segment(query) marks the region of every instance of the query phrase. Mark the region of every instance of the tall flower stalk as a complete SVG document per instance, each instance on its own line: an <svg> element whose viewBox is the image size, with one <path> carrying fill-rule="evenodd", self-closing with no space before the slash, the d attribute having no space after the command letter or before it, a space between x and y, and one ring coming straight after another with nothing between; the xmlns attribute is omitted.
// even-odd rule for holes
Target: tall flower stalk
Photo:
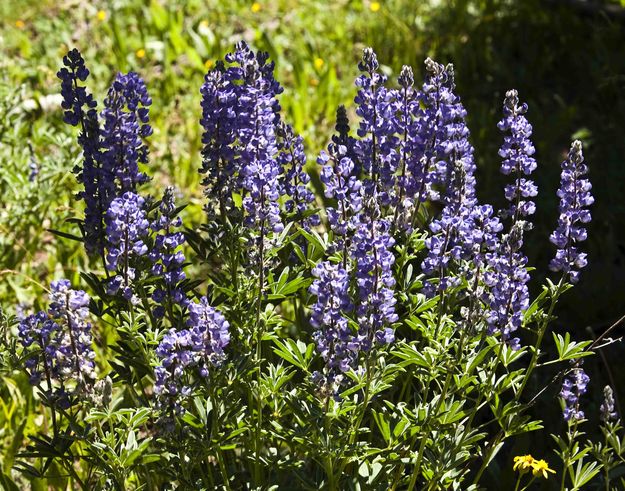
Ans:
<svg viewBox="0 0 625 491"><path fill-rule="evenodd" d="M550 240L557 248L556 255L549 264L552 271L562 271L571 283L577 283L579 279L579 272L587 263L587 254L579 251L577 244L587 239L587 232L585 226L591 219L591 214L587 208L595 202L591 192L592 187L589 180L584 177L588 173L588 168L584 161L581 142L577 140L572 143L568 157L562 164L561 184L557 194L560 199L558 227L550 236Z"/></svg>

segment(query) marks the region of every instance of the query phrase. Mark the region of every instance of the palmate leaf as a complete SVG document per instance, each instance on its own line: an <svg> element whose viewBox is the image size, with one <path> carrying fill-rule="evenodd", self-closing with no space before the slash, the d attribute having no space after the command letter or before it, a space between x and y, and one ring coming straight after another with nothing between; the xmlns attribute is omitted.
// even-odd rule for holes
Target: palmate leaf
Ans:
<svg viewBox="0 0 625 491"><path fill-rule="evenodd" d="M273 349L275 354L276 354L291 364L309 373L309 368L314 356L314 343L306 344L300 341L296 341L290 338L283 340L275 336L270 337L275 345Z"/></svg>
<svg viewBox="0 0 625 491"><path fill-rule="evenodd" d="M593 355L595 353L591 351L586 351L587 347L592 344L592 341L575 342L570 340L570 333L566 332L564 337L556 333L552 333L555 344L558 351L558 361L572 360Z"/></svg>
<svg viewBox="0 0 625 491"><path fill-rule="evenodd" d="M571 491L583 489L583 486L589 482L600 472L602 465L596 462L591 462L583 463L583 458L581 458L577 461L577 465L574 471L571 471L573 487Z"/></svg>

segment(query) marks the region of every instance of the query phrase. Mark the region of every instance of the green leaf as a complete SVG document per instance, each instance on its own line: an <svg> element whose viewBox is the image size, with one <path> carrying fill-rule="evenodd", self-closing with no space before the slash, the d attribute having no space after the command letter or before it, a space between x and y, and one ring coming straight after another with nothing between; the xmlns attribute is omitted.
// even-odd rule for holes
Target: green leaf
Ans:
<svg viewBox="0 0 625 491"><path fill-rule="evenodd" d="M150 3L150 13L155 26L158 30L162 32L166 31L168 26L169 20L169 15L166 9L156 0L152 0Z"/></svg>
<svg viewBox="0 0 625 491"><path fill-rule="evenodd" d="M83 242L83 240L81 237L68 233L52 229L47 229L47 231L51 233L60 237L79 242Z"/></svg>
<svg viewBox="0 0 625 491"><path fill-rule="evenodd" d="M308 345L300 341L296 341L290 338L283 341L277 338L273 338L274 344L275 344L274 351L276 354L291 364L305 371L307 371L313 356L314 344L312 343Z"/></svg>
<svg viewBox="0 0 625 491"><path fill-rule="evenodd" d="M595 352L585 350L593 341L571 342L570 337L570 333L566 332L564 338L559 334L553 333L554 342L558 351L558 361L571 360L593 355Z"/></svg>
<svg viewBox="0 0 625 491"><path fill-rule="evenodd" d="M384 439L389 444L391 439L390 437L391 433L390 432L390 425L386 414L375 410L373 410L373 417Z"/></svg>

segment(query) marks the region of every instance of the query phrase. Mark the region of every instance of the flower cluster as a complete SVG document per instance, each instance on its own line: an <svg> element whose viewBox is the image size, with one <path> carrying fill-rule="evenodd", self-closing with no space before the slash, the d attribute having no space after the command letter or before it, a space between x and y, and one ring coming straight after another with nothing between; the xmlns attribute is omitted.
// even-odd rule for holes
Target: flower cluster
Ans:
<svg viewBox="0 0 625 491"><path fill-rule="evenodd" d="M358 217L360 221L354 233L353 247L351 251L358 289L358 299L356 310L362 349L369 350L374 340L380 344L388 344L394 340L394 331L388 326L399 319L395 311L394 287L395 283L392 269L395 259L392 248L395 243L394 239L389 235L390 226L387 220L367 220L367 215L363 213Z"/></svg>
<svg viewBox="0 0 625 491"><path fill-rule="evenodd" d="M61 82L61 94L63 98L62 106L64 110L64 121L73 126L77 126L85 117L85 109L93 115L94 115L97 104L92 95L87 92L85 87L79 86L79 82L85 82L89 75L89 71L86 67L83 59L80 53L77 49L72 49L63 58L64 67L59 70L57 75Z"/></svg>
<svg viewBox="0 0 625 491"><path fill-rule="evenodd" d="M181 287L181 283L186 277L183 268L185 257L180 248L185 241L184 233L174 230L182 225L182 219L176 216L173 187L167 187L160 205L158 218L152 222L151 229L156 233L153 246L148 255L153 264L151 270L152 275L163 279L164 287L157 287L154 291L152 297L159 305L154 312L157 317L162 317L164 313L164 306L169 300L181 306L186 306L188 301L184 291Z"/></svg>
<svg viewBox="0 0 625 491"><path fill-rule="evenodd" d="M201 123L204 129L204 165L202 169L207 175L203 183L208 186L207 194L212 194L218 198L221 213L227 213L233 205L231 193L235 192L243 196L243 206L245 213L245 223L250 229L260 231L262 236L271 230L278 233L283 227L278 200L285 192L279 177L285 172L278 158L279 148L277 138L280 107L276 97L283 90L273 77L273 63L268 63L268 54L261 52L256 54L243 42L237 44L235 52L228 54L225 59L230 65L226 68L223 64L219 64L207 74L201 91L203 112Z"/></svg>
<svg viewBox="0 0 625 491"><path fill-rule="evenodd" d="M152 129L149 123L149 107L152 102L144 82L139 75L133 72L126 74L118 73L112 84L104 101L104 108L102 112L103 124L101 135L103 185L107 190L110 201L121 194L127 192L135 192L137 185L147 182L147 176L139 171L139 163L147 164L148 154L147 147L142 140L152 134Z"/></svg>
<svg viewBox="0 0 625 491"><path fill-rule="evenodd" d="M103 181L100 160L100 131L97 112L97 104L92 95L87 92L85 87L80 87L79 82L85 82L89 74L83 59L78 50L72 49L63 59L64 67L56 74L61 81L62 106L65 110L64 115L64 121L73 126L81 125L81 131L78 141L83 151L83 165L73 169L84 189L78 195L86 203L84 224L85 244L88 254L101 254L104 247L104 217L107 207L105 200L105 192L102 188Z"/></svg>
<svg viewBox="0 0 625 491"><path fill-rule="evenodd" d="M580 408L579 402L582 395L586 393L587 389L587 385L590 380L588 376L582 368L578 367L573 370L571 375L564 379L560 395L564 402L565 407L563 413L565 421L570 423L585 419L585 414Z"/></svg>
<svg viewBox="0 0 625 491"><path fill-rule="evenodd" d="M475 227L486 209L473 210L478 205L475 193L475 165L473 157L473 148L469 141L469 131L465 122L466 112L454 90L455 86L452 66L444 67L429 59L425 63L429 75L423 90L426 109L423 126L426 143L424 154L433 164L428 164L429 171L419 189L429 190L431 199L440 199L444 205L441 215L430 224L431 236L425 241L429 252L422 264L423 273L437 277L436 289L432 280L425 283L425 293L431 296L459 284L458 277L450 274L450 265L472 259L476 251L475 240L480 241L481 232Z"/></svg>
<svg viewBox="0 0 625 491"><path fill-rule="evenodd" d="M354 309L349 296L349 287L350 279L346 270L339 265L324 261L319 264L313 269L312 274L316 279L309 288L309 292L317 297L312 309L310 322L315 329L313 336L317 350L326 364L325 373L314 372L313 381L324 385L330 393L342 382L344 373L354 366L359 348L359 338L352 332L347 315Z"/></svg>
<svg viewBox="0 0 625 491"><path fill-rule="evenodd" d="M560 199L558 227L550 236L550 240L557 248L556 255L549 264L552 271L561 271L567 275L571 283L576 283L579 279L579 270L587 265L587 254L579 251L576 244L586 239L587 233L584 225L590 222L591 215L587 207L593 204L594 199L590 192L592 186L588 179L582 177L588 172L588 168L584 161L581 141L574 141L569 152L568 157L562 164L561 183L557 194Z"/></svg>
<svg viewBox="0 0 625 491"><path fill-rule="evenodd" d="M603 391L604 399L600 407L600 419L605 423L618 419L618 414L615 409L615 402L613 390L610 386L605 386Z"/></svg>
<svg viewBox="0 0 625 491"><path fill-rule="evenodd" d="M25 364L30 373L30 380L33 385L39 384L44 377L48 385L48 389L52 391L52 382L56 382L60 385L54 391L60 403L69 404L67 383L72 380L76 383L76 391L83 390L92 384L95 374L94 352L92 348L91 325L88 321L88 306L90 298L83 290L72 290L69 280L60 280L51 282L50 302L48 312L41 311L25 318L19 323L19 339L24 348L28 350L29 356Z"/></svg>
<svg viewBox="0 0 625 491"><path fill-rule="evenodd" d="M503 216L512 217L513 223L520 219L527 217L535 212L535 203L527 199L537 195L538 190L534 182L522 176L528 176L536 169L537 165L533 156L535 149L530 139L532 132L532 127L524 115L529 107L524 103L520 105L517 90L509 90L506 95L503 106L504 117L498 124L498 128L503 132L510 132L504 138L504 142L499 151L499 155L503 160L501 168L501 172L506 175L515 174L516 178L515 183L506 185L505 190L505 198L512 203L508 209L501 212Z"/></svg>
<svg viewBox="0 0 625 491"><path fill-rule="evenodd" d="M425 62L427 76L422 88L420 99L425 109L421 116L420 130L422 134L423 157L426 163L426 174L420 189L420 200L425 197L424 190L430 199L442 201L445 205L466 201L470 207L475 197L475 189L473 149L468 140L469 132L465 122L466 112L459 98L455 93L454 71L452 65L443 66L428 58ZM457 171L463 171L459 176Z"/></svg>
<svg viewBox="0 0 625 491"><path fill-rule="evenodd" d="M391 234L390 220L383 217L383 211L390 212L397 196L395 176L399 139L395 134L395 126L391 104L394 95L384 87L385 78L377 72L378 63L374 53L366 48L359 68L365 73L356 80L360 89L356 98L361 118L357 140L348 136L349 128L344 109L337 111L337 133L328 147L319 157L321 181L325 184L325 195L337 204L327 208L328 219L334 238L333 250L342 250L342 267L325 263L315 271L316 280L309 291L317 297L312 322L316 330L317 348L326 362L326 382L330 387L341 380L341 373L356 366L359 351L368 352L375 344L384 345L394 341L394 333L390 326L398 319L395 309L393 264L395 259L392 249L395 241ZM322 316L328 307L344 306L339 310L329 310L340 317ZM358 328L352 328L346 317L353 310ZM356 287L350 292L350 283Z"/></svg>
<svg viewBox="0 0 625 491"><path fill-rule="evenodd" d="M289 197L285 204L287 213L296 213L301 217L306 211L310 209L315 200L314 193L306 186L310 181L310 177L304 170L306 159L302 137L295 134L291 126L281 121L277 127L278 147L279 151L278 162L284 173L281 177L281 186ZM317 213L301 219L302 226L306 229L320 224L320 219Z"/></svg>
<svg viewBox="0 0 625 491"><path fill-rule="evenodd" d="M187 329L178 330L172 329L165 335L155 351L162 364L155 369L155 393L163 399L168 399L170 403L179 408L179 401L175 400L178 395L187 396L191 393L193 380L197 377L208 378L211 367L219 367L225 359L225 354L224 350L230 341L229 324L221 313L209 305L207 298L203 296L199 303L188 303L189 317L187 321Z"/></svg>
<svg viewBox="0 0 625 491"><path fill-rule="evenodd" d="M71 50L64 59L64 67L56 74L61 80L61 90L63 98L64 121L74 126L81 124L81 132L77 140L83 149L83 166L74 170L85 189L78 194L86 203L84 225L86 250L90 253L103 254L105 246L105 216L112 201L126 192L135 192L137 185L147 181L147 177L139 171L139 163L147 163L148 150L143 140L153 132L149 122L149 108L151 101L144 82L137 73L118 74L109 89L101 116L101 126L96 109L97 103L79 82L85 82L89 73L78 50Z"/></svg>
<svg viewBox="0 0 625 491"><path fill-rule="evenodd" d="M107 262L106 266L109 271L118 271L117 275L111 280L108 286L108 293L114 296L121 287L123 297L128 300L133 300L132 282L135 278L135 269L132 265L132 258L144 255L149 251L144 241L148 233L149 225L144 208L144 199L135 193L127 192L112 202L106 216L107 254L106 258Z"/></svg>
<svg viewBox="0 0 625 491"><path fill-rule="evenodd" d="M399 165L399 154L394 150L398 143L396 131L394 92L385 87L386 77L378 71L379 67L377 57L371 48L365 48L358 67L362 73L356 80L356 85L359 89L355 99L357 106L356 112L360 119L359 127L357 133L360 138L356 141L355 150L359 164L357 171L362 170L367 178L364 182L370 192L376 193L381 206L387 206L395 200L395 192L396 172Z"/></svg>
<svg viewBox="0 0 625 491"><path fill-rule="evenodd" d="M329 144L328 152L322 151L316 162L321 165L320 178L325 187L324 193L327 198L336 200L336 206L327 207L326 211L331 228L336 235L347 241L351 226L352 218L362 210L362 200L361 193L362 183L356 176L354 160L348 156L348 149L345 145Z"/></svg>
<svg viewBox="0 0 625 491"><path fill-rule="evenodd" d="M202 137L203 148L202 152L203 160L201 171L205 176L202 183L205 187L205 193L211 205L219 205L221 215L232 214L233 203L232 195L237 189L238 185L236 180L237 168L234 145L237 136L236 87L230 77L230 72L226 72L223 62L219 62L214 69L208 72L205 76L201 91L202 118L200 122L204 130Z"/></svg>
<svg viewBox="0 0 625 491"><path fill-rule="evenodd" d="M522 475L531 470L535 477L541 476L546 479L548 478L548 473L555 473L554 469L550 469L548 463L542 459L538 460L529 455L515 456L514 459L513 471L518 471Z"/></svg>
<svg viewBox="0 0 625 491"><path fill-rule="evenodd" d="M524 312L529 306L529 294L527 284L529 280L529 274L526 268L528 259L521 253L522 239L524 230L522 222L517 222L509 233L503 236L494 250L486 255L486 260L489 268L485 274L485 284L490 288L485 298L489 309L487 316L488 334L500 333L503 340L514 349L520 348L520 340L511 336L522 324Z"/></svg>

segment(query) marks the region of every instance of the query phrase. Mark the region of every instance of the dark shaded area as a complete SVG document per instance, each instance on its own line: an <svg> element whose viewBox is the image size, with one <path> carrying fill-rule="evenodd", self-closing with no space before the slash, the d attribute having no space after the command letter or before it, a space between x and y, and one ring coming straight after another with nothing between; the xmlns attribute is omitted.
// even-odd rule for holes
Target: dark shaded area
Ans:
<svg viewBox="0 0 625 491"><path fill-rule="evenodd" d="M478 184L481 200L499 206L503 206L503 186L507 179L499 173L500 160L496 152L503 138L496 127L506 89L517 88L522 101L529 103L528 118L533 125L539 167L533 176L539 187L535 229L526 236L526 249L531 262L537 269L532 284L538 290L555 249L547 240L558 218L558 199L555 194L559 184L560 165L573 138L582 139L596 201L592 209L593 221L589 228L589 240L581 247L589 253L589 265L582 273L580 283L563 301L559 309L560 323L573 331L591 326L595 332L600 332L625 312L625 134L625 16L622 7L586 2L524 0L514 2L493 0L485 2L452 1L437 9L426 22L426 32L415 33L415 49L405 62L422 68L422 59L429 55L444 63L454 62L458 92L466 105L478 166ZM375 47L382 60L396 59L393 47L384 44Z"/></svg>

